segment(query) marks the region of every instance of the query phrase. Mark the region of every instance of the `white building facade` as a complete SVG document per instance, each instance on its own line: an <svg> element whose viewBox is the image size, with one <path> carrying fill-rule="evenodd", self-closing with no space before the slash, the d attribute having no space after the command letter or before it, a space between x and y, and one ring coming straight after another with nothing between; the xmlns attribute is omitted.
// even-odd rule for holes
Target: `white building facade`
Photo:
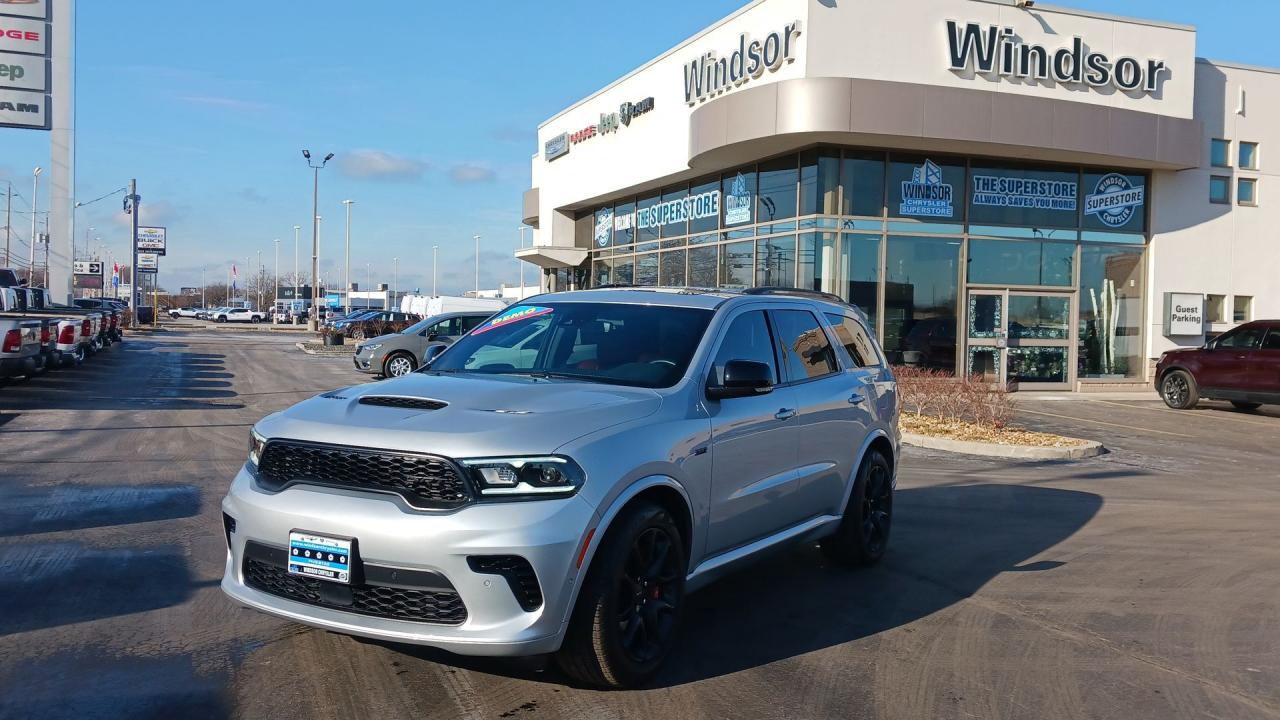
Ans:
<svg viewBox="0 0 1280 720"><path fill-rule="evenodd" d="M522 216L535 229L533 246L516 254L543 268L544 290L610 285L805 288L837 294L867 311L892 362L974 373L1029 389L1090 389L1147 383L1153 359L1170 347L1195 344L1246 319L1280 315L1278 223L1267 221L1268 155L1280 99L1280 73L1196 59L1194 28L995 0L758 0L543 123Z"/></svg>

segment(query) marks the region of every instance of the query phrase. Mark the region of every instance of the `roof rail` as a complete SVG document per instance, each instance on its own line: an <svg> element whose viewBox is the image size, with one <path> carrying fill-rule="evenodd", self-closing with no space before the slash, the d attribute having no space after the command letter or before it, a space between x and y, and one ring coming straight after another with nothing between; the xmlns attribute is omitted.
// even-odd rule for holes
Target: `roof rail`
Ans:
<svg viewBox="0 0 1280 720"><path fill-rule="evenodd" d="M851 304L839 296L831 293L801 288L769 287L755 287L741 290L742 294L749 295L775 295L807 297L821 299L843 305Z"/></svg>

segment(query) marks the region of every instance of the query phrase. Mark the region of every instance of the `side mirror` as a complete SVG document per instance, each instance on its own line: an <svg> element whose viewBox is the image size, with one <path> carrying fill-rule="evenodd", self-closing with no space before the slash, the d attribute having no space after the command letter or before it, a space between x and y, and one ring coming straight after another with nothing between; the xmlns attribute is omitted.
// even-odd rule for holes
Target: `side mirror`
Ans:
<svg viewBox="0 0 1280 720"><path fill-rule="evenodd" d="M430 365L439 355L443 353L447 346L442 344L429 345L424 351L423 356L423 366L425 367Z"/></svg>
<svg viewBox="0 0 1280 720"><path fill-rule="evenodd" d="M707 397L712 400L720 400L769 394L773 388L773 372L770 366L761 362L742 360L731 360L725 364L723 372L723 385L709 385L706 390Z"/></svg>

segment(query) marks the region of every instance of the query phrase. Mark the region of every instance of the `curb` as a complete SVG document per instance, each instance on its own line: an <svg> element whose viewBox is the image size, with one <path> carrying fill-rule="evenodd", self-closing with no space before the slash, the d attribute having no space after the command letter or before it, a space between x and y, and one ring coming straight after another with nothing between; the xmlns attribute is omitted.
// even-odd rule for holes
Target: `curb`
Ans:
<svg viewBox="0 0 1280 720"><path fill-rule="evenodd" d="M1055 460L1062 459L1079 459L1093 457L1103 454L1106 450L1101 443L1088 440L1086 445L1070 447L1018 446L970 441L964 441L902 432L901 440L903 444L930 449L980 456L1015 459Z"/></svg>

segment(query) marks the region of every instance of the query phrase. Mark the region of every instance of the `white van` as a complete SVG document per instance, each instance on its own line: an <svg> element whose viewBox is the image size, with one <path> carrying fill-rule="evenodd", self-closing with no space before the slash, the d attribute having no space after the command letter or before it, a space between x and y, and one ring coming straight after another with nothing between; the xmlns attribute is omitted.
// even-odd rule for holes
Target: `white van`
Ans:
<svg viewBox="0 0 1280 720"><path fill-rule="evenodd" d="M452 312L499 311L507 307L508 303L495 299L446 296L407 295L402 298L400 312L415 314L424 318Z"/></svg>

